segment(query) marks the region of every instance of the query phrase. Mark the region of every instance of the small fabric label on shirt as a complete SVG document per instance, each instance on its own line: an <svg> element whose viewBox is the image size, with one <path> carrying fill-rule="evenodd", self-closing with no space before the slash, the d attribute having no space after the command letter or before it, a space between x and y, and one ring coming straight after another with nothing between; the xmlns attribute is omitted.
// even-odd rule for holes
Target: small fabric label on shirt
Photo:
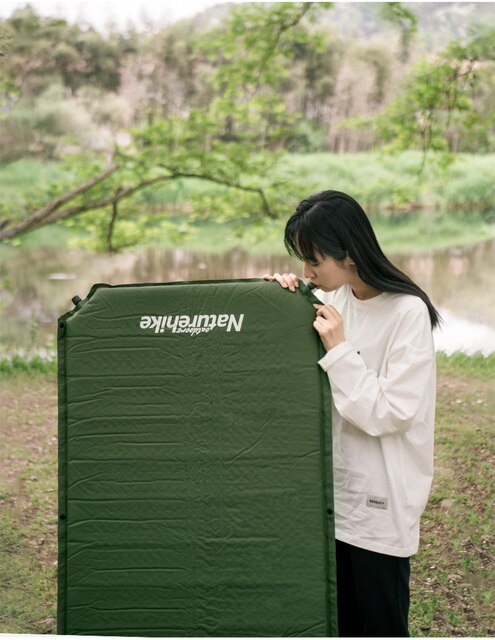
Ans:
<svg viewBox="0 0 495 640"><path fill-rule="evenodd" d="M381 509L388 510L388 498L370 495L368 495L367 498L366 505L371 508Z"/></svg>

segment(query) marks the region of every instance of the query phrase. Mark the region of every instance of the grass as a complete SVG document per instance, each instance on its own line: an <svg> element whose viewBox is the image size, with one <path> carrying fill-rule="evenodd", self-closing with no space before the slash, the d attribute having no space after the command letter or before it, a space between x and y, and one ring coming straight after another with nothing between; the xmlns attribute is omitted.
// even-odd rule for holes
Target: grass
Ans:
<svg viewBox="0 0 495 640"><path fill-rule="evenodd" d="M193 222L191 232L179 240L160 240L160 245L176 247L178 241L183 249L191 251L223 252L238 247L253 253L281 254L285 251L281 239L286 215L297 205L297 200L310 193L330 188L350 193L362 204L368 212L384 250L389 253L400 253L469 244L495 237L494 215L495 187L492 169L495 155L460 154L441 172L437 162L431 161L422 177L417 176L422 157L419 152L410 151L394 155L375 152L352 154L315 153L311 154L291 154L284 157L279 168L280 179L286 179L291 188L279 220L267 220L260 224L252 219L217 224L210 220ZM20 201L46 181L56 176L57 163L45 163L32 159L24 159L2 167L0 178L0 199L8 207ZM180 210L193 194L222 194L223 187L197 180L184 180L145 192L140 203L136 201L136 206L144 211L150 206L166 207L152 219L169 218L172 212ZM71 239L77 237L86 242L87 234L53 225L19 238L20 246L27 248L42 246L65 248ZM175 217L176 225L184 225L184 213Z"/></svg>
<svg viewBox="0 0 495 640"><path fill-rule="evenodd" d="M32 373L49 373L56 374L57 368L57 364L55 359L44 359L37 355L27 359L19 356L19 355L15 355L10 359L0 359L0 375L13 374L21 372Z"/></svg>
<svg viewBox="0 0 495 640"><path fill-rule="evenodd" d="M3 373L1 390L3 411L1 433L3 459L0 464L0 506L1 592L0 633L49 633L55 631L56 589L57 476L56 389L53 376L33 370L12 372Z"/></svg>
<svg viewBox="0 0 495 640"><path fill-rule="evenodd" d="M439 214L426 217L416 213L400 219L392 221L374 216L369 216L380 244L385 252L390 255L406 254L456 246L464 246L495 238L495 225L486 222L483 218L458 213L451 215ZM261 225L251 226L230 222L201 221L195 223L179 242L166 237L159 241L154 241L151 246L158 246L173 249L180 248L184 251L217 254L225 253L235 249L241 249L252 255L286 255L283 239L285 220L267 220ZM19 239L19 247L33 250L41 247L64 250L70 245L75 233L61 226L51 226L37 230ZM0 260L8 260L17 248L3 244L0 248Z"/></svg>
<svg viewBox="0 0 495 640"><path fill-rule="evenodd" d="M55 180L60 172L58 169L58 163L54 161L49 161L43 162L34 158L26 158L18 161L3 165L0 174L0 192L2 200L6 202L17 198L32 187L36 188L46 181Z"/></svg>
<svg viewBox="0 0 495 640"><path fill-rule="evenodd" d="M493 636L495 632L492 604L495 598L495 558L493 554L493 492L495 451L490 419L495 407L491 383L495 369L495 357L438 354L438 400L437 404L435 478L428 506L422 520L422 541L419 553L412 560L412 601L410 623L412 635L429 637L450 636ZM0 560L1 590L0 633L55 633L56 589L56 529L57 481L56 450L57 446L56 381L52 364L45 372L38 363L21 365L20 360L13 364L0 366L0 400L4 409L0 436L3 446L0 468Z"/></svg>
<svg viewBox="0 0 495 640"><path fill-rule="evenodd" d="M308 191L332 188L352 194L357 200L365 204L368 211L390 211L399 210L408 205L415 204L424 209L439 208L469 208L473 205L491 212L492 220L494 212L495 188L493 181L493 166L495 155L458 154L448 166L441 169L440 156L431 153L422 176L418 172L422 159L421 153L415 150L395 154L378 152L343 154L320 153L306 154L292 154L286 158L287 169L291 168L308 183Z"/></svg>
<svg viewBox="0 0 495 640"><path fill-rule="evenodd" d="M427 636L493 636L495 631L492 603L495 599L495 557L493 553L493 489L495 478L493 463L495 452L491 422L494 409L492 382L495 369L495 357L467 356L456 354L450 357L438 356L438 393L436 427L435 477L428 506L422 521L422 547L412 562L412 630L414 635Z"/></svg>

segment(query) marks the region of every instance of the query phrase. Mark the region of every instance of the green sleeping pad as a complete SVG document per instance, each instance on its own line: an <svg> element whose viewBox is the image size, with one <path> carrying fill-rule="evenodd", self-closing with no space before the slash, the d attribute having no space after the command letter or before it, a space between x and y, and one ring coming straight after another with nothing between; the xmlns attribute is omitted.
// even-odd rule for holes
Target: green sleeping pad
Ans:
<svg viewBox="0 0 495 640"><path fill-rule="evenodd" d="M58 634L144 636L337 636L331 440L331 410L329 381L316 362L323 354L321 343L313 327L315 297L302 282L295 295L275 284L256 279L111 286L97 283L84 300L59 319L59 561Z"/></svg>

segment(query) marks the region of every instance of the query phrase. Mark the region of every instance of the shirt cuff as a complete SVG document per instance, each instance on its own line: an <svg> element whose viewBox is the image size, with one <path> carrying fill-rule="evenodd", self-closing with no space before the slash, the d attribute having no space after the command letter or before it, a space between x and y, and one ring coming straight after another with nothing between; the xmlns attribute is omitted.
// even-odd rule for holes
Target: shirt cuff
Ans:
<svg viewBox="0 0 495 640"><path fill-rule="evenodd" d="M347 341L343 341L332 348L327 352L325 356L318 361L318 363L323 370L327 372L331 365L344 356L354 350L353 346Z"/></svg>

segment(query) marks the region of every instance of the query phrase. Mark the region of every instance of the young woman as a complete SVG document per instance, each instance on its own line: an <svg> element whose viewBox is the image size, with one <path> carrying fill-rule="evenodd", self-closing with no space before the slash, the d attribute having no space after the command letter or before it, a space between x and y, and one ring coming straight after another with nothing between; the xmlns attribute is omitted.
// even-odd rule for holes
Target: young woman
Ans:
<svg viewBox="0 0 495 640"><path fill-rule="evenodd" d="M426 505L433 473L433 440L436 376L432 330L441 319L425 292L386 258L381 249L366 214L353 198L338 191L323 191L302 201L285 226L285 243L289 252L304 261L303 276L317 287L315 293L324 304L316 305L314 326L327 352L318 364L328 375L332 392L334 486L339 627L341 637L408 637L409 581L409 557L418 550L420 517ZM298 285L298 277L292 274L263 275L293 292Z"/></svg>

